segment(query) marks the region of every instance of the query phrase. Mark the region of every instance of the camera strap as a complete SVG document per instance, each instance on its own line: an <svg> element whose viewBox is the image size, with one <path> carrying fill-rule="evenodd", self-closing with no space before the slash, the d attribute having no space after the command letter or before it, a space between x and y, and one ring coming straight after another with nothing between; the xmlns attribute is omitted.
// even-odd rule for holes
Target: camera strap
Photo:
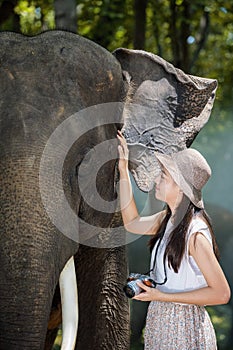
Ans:
<svg viewBox="0 0 233 350"><path fill-rule="evenodd" d="M159 240L159 241L156 247L154 258L152 270L151 268L146 274L147 275L155 269L156 264L156 260L158 252L158 250L162 241L163 237L164 237L164 233L163 233ZM155 281L156 284L161 285L165 284L167 281L167 276L165 260L165 255L164 253L163 261L164 273L164 277L165 275L163 282L159 282Z"/></svg>

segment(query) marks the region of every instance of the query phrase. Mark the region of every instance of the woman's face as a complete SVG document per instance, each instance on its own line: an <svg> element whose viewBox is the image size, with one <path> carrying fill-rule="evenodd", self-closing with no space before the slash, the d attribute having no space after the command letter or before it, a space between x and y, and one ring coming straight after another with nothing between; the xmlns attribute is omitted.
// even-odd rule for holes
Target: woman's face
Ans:
<svg viewBox="0 0 233 350"><path fill-rule="evenodd" d="M180 201L180 196L181 192L179 187L175 182L168 171L163 167L162 166L162 170L160 174L156 179L155 181L156 185L155 197L159 200L163 201L170 205L174 206L177 202L178 198Z"/></svg>

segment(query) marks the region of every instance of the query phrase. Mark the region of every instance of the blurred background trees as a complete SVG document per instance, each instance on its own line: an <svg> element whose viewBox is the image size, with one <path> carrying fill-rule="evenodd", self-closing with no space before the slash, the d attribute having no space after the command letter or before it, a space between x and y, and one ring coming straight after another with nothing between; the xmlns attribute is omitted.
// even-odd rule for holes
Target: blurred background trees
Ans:
<svg viewBox="0 0 233 350"><path fill-rule="evenodd" d="M30 35L34 35L46 30L56 28L73 31L94 41L111 51L118 47L124 47L138 49L144 49L159 55L187 73L218 78L219 86L217 99L231 110L233 67L233 0L196 0L192 1L184 0L64 0L0 0L0 30L10 30Z"/></svg>
<svg viewBox="0 0 233 350"><path fill-rule="evenodd" d="M210 120L194 142L194 146L202 152L210 163L214 175L205 189L205 197L211 214L222 256L221 263L233 289L233 257L232 253L233 245L233 187L232 182L233 160L233 63L233 0L91 0L0 0L0 31L8 30L29 35L34 35L46 30L57 29L67 30L81 35L96 42L110 51L120 47L146 50L162 57L187 73L217 79L219 84L217 95L212 115ZM233 349L233 329L232 304L210 309L211 316L218 336L219 349ZM138 205L143 207L143 194L137 193ZM128 248L132 257L138 248L136 241L135 245ZM146 243L142 242L139 248L141 253L136 256L143 256L142 248L146 248ZM132 349L143 348L136 336L137 342ZM134 263L131 257L131 265L134 270Z"/></svg>
<svg viewBox="0 0 233 350"><path fill-rule="evenodd" d="M231 84L233 73L233 68L231 63L233 59L233 0L197 0L193 1L185 0L64 0L0 0L0 30L11 30L29 35L33 35L45 30L58 28L75 32L92 40L111 51L118 47L123 47L146 50L161 56L186 72L192 74L197 74L210 77L218 77L219 84L218 99L226 107L230 108L233 95Z"/></svg>

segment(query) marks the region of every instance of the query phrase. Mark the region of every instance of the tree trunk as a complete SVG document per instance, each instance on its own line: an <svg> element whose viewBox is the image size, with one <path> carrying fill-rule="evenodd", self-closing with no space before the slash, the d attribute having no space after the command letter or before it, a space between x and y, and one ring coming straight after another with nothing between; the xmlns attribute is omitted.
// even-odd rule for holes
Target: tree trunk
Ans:
<svg viewBox="0 0 233 350"><path fill-rule="evenodd" d="M183 70L187 73L190 67L190 61L189 48L187 40L190 34L190 4L188 0L184 0L180 7L177 6L175 0L171 0L170 3L171 18L170 25L170 33L172 50L173 58L173 64L177 67Z"/></svg>
<svg viewBox="0 0 233 350"><path fill-rule="evenodd" d="M200 21L199 32L197 36L197 40L196 45L197 43L196 49L191 60L189 69L191 72L191 70L198 58L201 51L206 43L209 32L210 22L209 12L204 9L203 10L203 14Z"/></svg>
<svg viewBox="0 0 233 350"><path fill-rule="evenodd" d="M89 38L103 47L108 49L114 39L115 33L118 27L122 25L122 21L127 11L125 8L127 3L123 0L112 0L110 1L102 1L102 5L101 3L99 11L98 19L92 28L89 34Z"/></svg>
<svg viewBox="0 0 233 350"><path fill-rule="evenodd" d="M157 46L157 55L163 57L163 47L161 43L160 32L161 32L158 17L159 19L160 13L160 11L158 6L155 6L158 4L156 3L154 4L153 5L153 10L152 8L153 16L153 31L155 39Z"/></svg>
<svg viewBox="0 0 233 350"><path fill-rule="evenodd" d="M181 64L179 41L178 37L177 22L177 8L176 1L174 0L170 0L170 10L171 12L170 29L171 46L173 58L173 63L176 67L180 68Z"/></svg>
<svg viewBox="0 0 233 350"><path fill-rule="evenodd" d="M183 3L182 15L182 19L180 31L180 38L181 46L180 44L181 50L181 64L180 68L184 70L186 73L190 73L188 71L190 66L190 62L189 47L187 40L190 34L190 2L186 0L184 0Z"/></svg>
<svg viewBox="0 0 233 350"><path fill-rule="evenodd" d="M61 0L54 0L55 19L56 29L62 29L71 31L75 33L77 32L77 22L76 5L76 1L74 0L65 0L67 1Z"/></svg>
<svg viewBox="0 0 233 350"><path fill-rule="evenodd" d="M135 19L134 38L134 49L145 49L145 41L146 21L146 10L148 1L146 0L135 0L134 3Z"/></svg>
<svg viewBox="0 0 233 350"><path fill-rule="evenodd" d="M17 0L7 0L9 1L4 1L1 3L0 10L0 26L11 17L12 17L12 27L11 29L15 32L20 32L20 22L19 15L17 15L14 11L14 7L16 6L17 2Z"/></svg>

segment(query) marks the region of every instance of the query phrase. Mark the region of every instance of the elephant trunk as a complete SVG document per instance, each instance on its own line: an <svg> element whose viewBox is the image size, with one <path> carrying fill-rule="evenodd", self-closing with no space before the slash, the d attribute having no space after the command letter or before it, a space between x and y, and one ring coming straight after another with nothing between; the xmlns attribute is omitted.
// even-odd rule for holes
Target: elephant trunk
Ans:
<svg viewBox="0 0 233 350"><path fill-rule="evenodd" d="M63 332L61 350L73 350L75 347L77 333L78 323L78 300L77 289L76 276L73 255L66 264L61 273L59 281L61 298L62 308L62 328Z"/></svg>

